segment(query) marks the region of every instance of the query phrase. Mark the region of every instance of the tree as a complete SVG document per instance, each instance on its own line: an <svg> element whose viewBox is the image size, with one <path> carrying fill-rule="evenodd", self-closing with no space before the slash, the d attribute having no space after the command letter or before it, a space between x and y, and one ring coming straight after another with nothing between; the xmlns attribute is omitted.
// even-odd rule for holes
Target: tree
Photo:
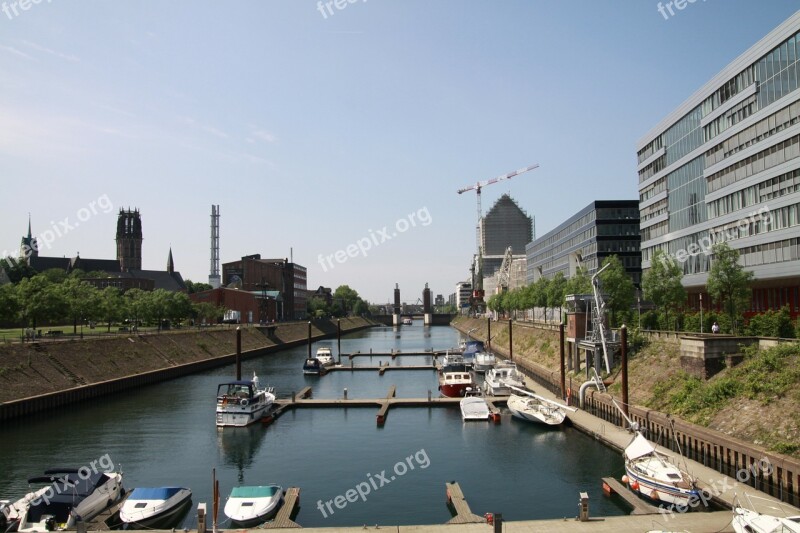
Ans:
<svg viewBox="0 0 800 533"><path fill-rule="evenodd" d="M127 291L124 295L126 302L126 308L129 314L129 318L132 319L132 324L134 331L138 326L140 321L148 319L150 315L151 307L148 301L148 293L138 288L134 288Z"/></svg>
<svg viewBox="0 0 800 533"><path fill-rule="evenodd" d="M224 314L224 308L215 305L209 302L202 302L193 304L195 314L200 320L210 324L215 323L222 319Z"/></svg>
<svg viewBox="0 0 800 533"><path fill-rule="evenodd" d="M0 322L12 322L17 318L19 311L19 303L17 299L16 288L13 284L7 284L0 286Z"/></svg>
<svg viewBox="0 0 800 533"><path fill-rule="evenodd" d="M189 316L192 312L192 304L187 294L182 292L173 292L168 294L167 304L166 308L165 317L172 322L177 322Z"/></svg>
<svg viewBox="0 0 800 533"><path fill-rule="evenodd" d="M345 316L350 312L354 312L357 304L361 299L356 291L347 285L340 285L334 292L333 297L334 307L337 309L333 312L338 316Z"/></svg>
<svg viewBox="0 0 800 533"><path fill-rule="evenodd" d="M99 316L100 306L99 292L92 286L76 278L69 278L56 286L65 305L64 309L66 316L73 320L73 334L77 334L77 327L78 321L82 321Z"/></svg>
<svg viewBox="0 0 800 533"><path fill-rule="evenodd" d="M15 284L19 283L23 279L30 278L36 275L36 271L25 262L23 260L15 259L9 257L0 259L0 265L5 271L10 281Z"/></svg>
<svg viewBox="0 0 800 533"><path fill-rule="evenodd" d="M592 294L591 277L586 269L579 267L574 275L568 279L565 289L565 297L568 295Z"/></svg>
<svg viewBox="0 0 800 533"><path fill-rule="evenodd" d="M125 301L119 288L109 286L100 291L98 306L98 316L104 320L107 324L108 332L110 332L112 322L124 319L126 314Z"/></svg>
<svg viewBox="0 0 800 533"><path fill-rule="evenodd" d="M601 286L605 299L606 305L611 313L611 325L617 325L617 317L622 313L628 312L631 308L635 299L635 288L632 280L626 271L622 263L616 255L611 255L605 259L602 266L609 265L600 275Z"/></svg>
<svg viewBox="0 0 800 533"><path fill-rule="evenodd" d="M563 305L565 297L565 292L567 284L567 280L562 272L557 272L553 278L550 281L547 287L546 294L547 307L553 308L560 307ZM559 321L562 319L559 316Z"/></svg>
<svg viewBox="0 0 800 533"><path fill-rule="evenodd" d="M739 251L732 248L724 242L715 245L712 249L712 261L707 282L707 290L715 302L720 305L728 316L732 325L733 333L738 333L738 318L749 304L751 297L750 284L754 276L753 272L745 271L743 266L738 263L739 257Z"/></svg>
<svg viewBox="0 0 800 533"><path fill-rule="evenodd" d="M657 250L652 259L650 268L645 273L642 279L642 288L644 297L652 302L667 315L668 324L670 312L676 312L686 302L686 292L681 282L683 275L682 268L667 254L662 250Z"/></svg>
<svg viewBox="0 0 800 533"><path fill-rule="evenodd" d="M68 278L67 273L63 269L57 268L50 268L52 269L47 269L38 274L45 277L52 283L60 283L64 282Z"/></svg>
<svg viewBox="0 0 800 533"><path fill-rule="evenodd" d="M210 284L202 282L194 282L187 278L184 282L187 288L187 293L191 294L204 291L214 289Z"/></svg>
<svg viewBox="0 0 800 533"><path fill-rule="evenodd" d="M56 286L43 276L38 275L21 279L17 286L17 300L19 304L20 317L25 324L36 329L38 321L47 319L55 320L63 316L62 311L64 307L64 302Z"/></svg>

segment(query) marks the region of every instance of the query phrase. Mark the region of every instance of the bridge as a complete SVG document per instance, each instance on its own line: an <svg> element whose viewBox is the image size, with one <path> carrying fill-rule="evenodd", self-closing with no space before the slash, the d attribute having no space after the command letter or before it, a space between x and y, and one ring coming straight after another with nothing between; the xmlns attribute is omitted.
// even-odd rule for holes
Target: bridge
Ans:
<svg viewBox="0 0 800 533"><path fill-rule="evenodd" d="M430 320L424 324L429 325L449 325L453 319L458 315L456 314L429 314ZM386 326L401 325L403 324L396 324L395 319L395 315L373 315L369 318ZM414 319L425 319L425 314L402 314L403 318L408 317Z"/></svg>
<svg viewBox="0 0 800 533"><path fill-rule="evenodd" d="M371 317L376 321L388 326L398 326L402 325L402 318L419 318L423 319L425 325L449 325L456 315L447 313L441 314L433 314L431 292L426 282L422 297L422 308L420 313L419 305L413 305L415 311L406 313L402 312L403 307L401 303L399 284L395 284L394 295L394 301L391 314L375 315Z"/></svg>

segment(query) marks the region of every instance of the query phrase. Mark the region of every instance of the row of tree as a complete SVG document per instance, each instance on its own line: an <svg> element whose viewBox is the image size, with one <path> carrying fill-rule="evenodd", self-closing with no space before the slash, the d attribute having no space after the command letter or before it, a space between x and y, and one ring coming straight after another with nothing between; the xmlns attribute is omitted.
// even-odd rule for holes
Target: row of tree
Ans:
<svg viewBox="0 0 800 533"><path fill-rule="evenodd" d="M746 271L739 263L739 252L724 242L712 248L713 258L708 276L706 290L713 300L709 303L721 309L726 316L730 331L737 332L741 316L749 305L751 296L750 284L754 273ZM502 313L510 313L538 307L548 309L560 308L564 305L566 296L572 294L588 294L592 292L591 279L585 270L579 269L577 274L568 279L560 272L550 279L542 278L532 284L508 292L492 295L486 303L490 310ZM680 264L659 249L651 260L651 265L642 278L641 286L644 299L653 303L664 317L663 322L673 325L686 308L687 294L682 284L683 272ZM613 255L606 258L601 266L610 265L599 275L600 285L610 316L611 326L618 326L623 322L630 320L636 298L636 288L618 257Z"/></svg>
<svg viewBox="0 0 800 533"><path fill-rule="evenodd" d="M324 299L319 297L315 297L308 299L307 308L309 316L313 318L319 318L353 316L363 316L371 314L370 303L359 296L358 292L347 285L340 285L332 294L331 302L329 303Z"/></svg>

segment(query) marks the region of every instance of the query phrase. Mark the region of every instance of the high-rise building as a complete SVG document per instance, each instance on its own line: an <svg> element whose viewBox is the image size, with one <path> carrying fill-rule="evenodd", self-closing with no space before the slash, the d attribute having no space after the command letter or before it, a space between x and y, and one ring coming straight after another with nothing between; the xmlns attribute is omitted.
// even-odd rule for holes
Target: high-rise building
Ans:
<svg viewBox="0 0 800 533"><path fill-rule="evenodd" d="M478 231L483 257L483 276L488 277L494 274L501 265L507 249L511 247L514 258L525 258L525 246L533 239L533 226L532 219L509 195L503 194L480 221Z"/></svg>
<svg viewBox="0 0 800 533"><path fill-rule="evenodd" d="M116 237L117 251L117 259L119 262L121 271L138 270L142 269L142 234L141 217L138 209L132 210L126 210L120 209L118 217Z"/></svg>
<svg viewBox="0 0 800 533"><path fill-rule="evenodd" d="M690 305L697 306L698 296L704 291L712 258L710 252L712 244L725 242L739 251L741 264L755 274L751 312L790 306L793 313L800 311L800 239L798 229L800 222L800 77L800 15L799 11L728 65L643 137L637 145L642 268L648 269L657 250L665 251L667 259L681 266L685 275L682 281L690 293Z"/></svg>

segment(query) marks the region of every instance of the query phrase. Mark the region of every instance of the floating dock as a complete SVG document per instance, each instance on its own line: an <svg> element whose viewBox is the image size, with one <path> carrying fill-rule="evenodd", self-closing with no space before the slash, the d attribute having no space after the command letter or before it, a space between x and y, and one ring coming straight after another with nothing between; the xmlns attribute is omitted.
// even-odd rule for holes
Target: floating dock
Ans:
<svg viewBox="0 0 800 533"><path fill-rule="evenodd" d="M284 494L284 502L273 520L262 525L260 528L267 529L294 528L300 528L302 527L291 519L296 511L299 504L299 499L300 489L297 487L289 487Z"/></svg>
<svg viewBox="0 0 800 533"><path fill-rule="evenodd" d="M604 492L608 494L613 493L617 494L622 498L633 508L632 515L648 515L659 514L659 509L640 498L619 481L612 477L602 477Z"/></svg>
<svg viewBox="0 0 800 533"><path fill-rule="evenodd" d="M393 350L389 352L362 352L344 353L340 354L340 358L348 357L351 360L357 357L389 357L393 359L403 356L424 356L439 357L455 351L455 349L448 350L431 350L427 351L405 352L398 350L397 351Z"/></svg>
<svg viewBox="0 0 800 533"><path fill-rule="evenodd" d="M394 365L364 366L353 366L351 363L351 366L344 366L336 365L327 369L328 372L335 371L369 371L376 372L380 375L382 375L388 370L406 370L417 371L421 370L426 371L437 370L437 367L433 365L410 365L406 366Z"/></svg>
<svg viewBox="0 0 800 533"><path fill-rule="evenodd" d="M453 518L446 523L448 524L458 524L481 523L486 523L486 519L473 513L470 508L460 487L457 482L446 482L446 491L447 503L451 510L455 514Z"/></svg>

